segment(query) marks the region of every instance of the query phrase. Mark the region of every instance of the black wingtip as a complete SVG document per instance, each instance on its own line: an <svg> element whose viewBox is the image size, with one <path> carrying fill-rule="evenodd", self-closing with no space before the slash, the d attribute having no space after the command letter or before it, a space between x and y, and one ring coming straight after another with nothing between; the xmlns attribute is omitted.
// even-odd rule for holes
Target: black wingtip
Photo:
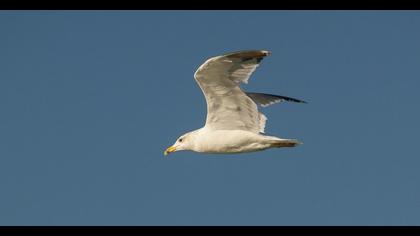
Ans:
<svg viewBox="0 0 420 236"><path fill-rule="evenodd" d="M278 97L280 98L290 102L303 103L307 104L309 102L307 102L303 100L301 100L294 98L283 96L277 95L273 95Z"/></svg>

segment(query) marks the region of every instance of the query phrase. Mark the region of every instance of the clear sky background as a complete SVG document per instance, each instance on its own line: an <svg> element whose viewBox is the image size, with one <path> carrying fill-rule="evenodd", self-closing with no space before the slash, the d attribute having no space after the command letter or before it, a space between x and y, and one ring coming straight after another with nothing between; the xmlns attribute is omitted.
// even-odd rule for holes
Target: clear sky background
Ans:
<svg viewBox="0 0 420 236"><path fill-rule="evenodd" d="M420 11L105 11L0 11L0 225L420 225L419 89L420 85ZM272 149L261 152L236 155L217 155L179 152L163 157L163 151L185 132L201 127L205 123L206 109L205 100L193 77L195 70L209 57L244 49L263 49L272 51L272 56L265 59L244 88L248 91L278 94L306 100L308 104L282 103L261 109L268 117L266 133L286 138L297 138L305 144L291 149Z"/></svg>

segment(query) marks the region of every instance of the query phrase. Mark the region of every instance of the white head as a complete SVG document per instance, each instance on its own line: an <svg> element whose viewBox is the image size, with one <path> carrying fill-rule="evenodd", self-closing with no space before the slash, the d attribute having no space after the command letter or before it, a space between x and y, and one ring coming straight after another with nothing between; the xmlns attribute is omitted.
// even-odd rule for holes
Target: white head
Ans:
<svg viewBox="0 0 420 236"><path fill-rule="evenodd" d="M173 145L165 150L164 155L166 155L173 152L184 150L193 150L194 146L194 141L195 131L193 131L182 135L182 136L179 137Z"/></svg>

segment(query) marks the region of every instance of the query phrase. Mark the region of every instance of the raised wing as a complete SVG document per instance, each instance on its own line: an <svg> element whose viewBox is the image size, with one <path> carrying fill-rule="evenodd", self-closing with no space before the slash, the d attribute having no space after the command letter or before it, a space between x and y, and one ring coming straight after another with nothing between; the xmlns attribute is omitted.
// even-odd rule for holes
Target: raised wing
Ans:
<svg viewBox="0 0 420 236"><path fill-rule="evenodd" d="M200 66L194 75L195 79L202 90L206 99L207 105L207 110L206 127L217 130L226 129L236 129L245 130L257 133L264 132L266 117L262 114L258 112L257 106L252 99L243 92L239 87L239 83L247 83L249 78L264 57L270 55L269 51L253 50L251 51L243 51L226 54L208 59L205 63Z"/></svg>
<svg viewBox="0 0 420 236"><path fill-rule="evenodd" d="M277 103L284 101L294 102L301 103L306 103L305 101L294 98L278 95L269 94L259 93L246 92L246 96L247 94L255 103L264 107Z"/></svg>

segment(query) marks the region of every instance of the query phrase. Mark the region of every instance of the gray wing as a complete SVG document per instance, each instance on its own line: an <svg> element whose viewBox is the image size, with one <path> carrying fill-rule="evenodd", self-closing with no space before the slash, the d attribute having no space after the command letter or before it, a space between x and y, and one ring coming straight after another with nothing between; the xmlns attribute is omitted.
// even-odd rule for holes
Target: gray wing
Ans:
<svg viewBox="0 0 420 236"><path fill-rule="evenodd" d="M300 103L308 103L304 101L294 98L278 95L268 94L260 93L246 92L246 95L250 97L255 103L263 107L266 107L273 104L282 102L283 101L295 102Z"/></svg>
<svg viewBox="0 0 420 236"><path fill-rule="evenodd" d="M252 99L243 92L239 87L240 83L247 83L251 75L259 65L262 59L271 53L263 50L252 50L250 51L243 51L231 53L211 58L199 67L194 76L196 81L202 90L206 99L207 107L206 127L216 130L233 129L245 130L257 133L264 132L266 118L262 113L258 112L257 106Z"/></svg>

